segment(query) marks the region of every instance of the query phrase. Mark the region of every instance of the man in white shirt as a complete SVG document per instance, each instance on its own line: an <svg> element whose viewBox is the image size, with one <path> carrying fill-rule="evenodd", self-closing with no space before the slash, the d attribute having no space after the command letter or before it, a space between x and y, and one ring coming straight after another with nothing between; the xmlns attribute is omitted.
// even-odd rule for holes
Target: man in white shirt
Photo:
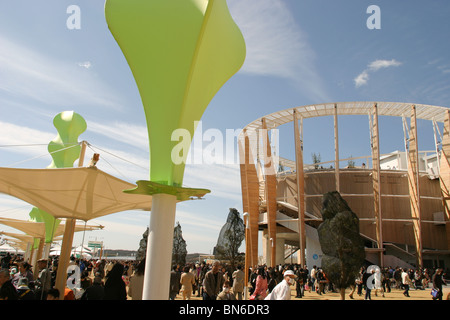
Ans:
<svg viewBox="0 0 450 320"><path fill-rule="evenodd" d="M295 276L293 271L292 270L288 270L284 272L284 280L281 282L276 286L274 288L270 294L264 299L266 300L290 300L291 298L291 290L290 286L294 284L295 282Z"/></svg>
<svg viewBox="0 0 450 320"><path fill-rule="evenodd" d="M405 288L405 291L403 293L406 297L410 297L409 294L409 285L411 281L407 272L407 269L403 269L403 271L401 275L403 287Z"/></svg>

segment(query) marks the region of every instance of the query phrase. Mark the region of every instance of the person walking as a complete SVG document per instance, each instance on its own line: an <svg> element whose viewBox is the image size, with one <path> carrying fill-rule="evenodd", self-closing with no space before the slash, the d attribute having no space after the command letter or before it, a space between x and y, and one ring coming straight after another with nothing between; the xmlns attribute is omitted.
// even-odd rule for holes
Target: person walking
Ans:
<svg viewBox="0 0 450 320"><path fill-rule="evenodd" d="M104 300L127 300L127 295L125 282L123 281L124 267L122 263L117 262L112 266L111 270L107 273L106 278L104 289Z"/></svg>
<svg viewBox="0 0 450 320"><path fill-rule="evenodd" d="M291 300L291 290L290 286L294 284L295 282L295 275L293 271L291 270L286 270L284 273L284 279L280 283L276 285L270 294L266 296L267 297L263 300Z"/></svg>
<svg viewBox="0 0 450 320"><path fill-rule="evenodd" d="M401 275L402 273L402 269L400 267L396 267L396 268L393 275L395 282L396 285L396 289L400 289L403 288L402 283L402 279Z"/></svg>
<svg viewBox="0 0 450 320"><path fill-rule="evenodd" d="M232 290L234 295L237 300L242 300L243 296L242 295L244 287L245 275L245 273L240 269L242 269L241 265L237 265L237 270L233 272L232 276L233 282Z"/></svg>
<svg viewBox="0 0 450 320"><path fill-rule="evenodd" d="M256 287L256 280L258 275L257 272L257 268L255 267L250 269L249 281L250 283L249 292L251 296L254 292Z"/></svg>
<svg viewBox="0 0 450 320"><path fill-rule="evenodd" d="M232 293L230 292L230 288L231 286L230 281L225 281L223 287L222 291L218 294L217 299L218 300L236 300L234 293Z"/></svg>
<svg viewBox="0 0 450 320"><path fill-rule="evenodd" d="M364 284L366 292L365 296L365 300L371 300L371 291L374 287L374 283L375 279L374 280L375 269L370 270L372 271L367 270L364 274L362 278L363 286Z"/></svg>
<svg viewBox="0 0 450 320"><path fill-rule="evenodd" d="M224 280L222 272L220 270L220 262L217 260L212 263L212 269L206 273L204 281L204 285L203 300L216 300L218 294L223 286Z"/></svg>
<svg viewBox="0 0 450 320"><path fill-rule="evenodd" d="M277 279L277 270L274 268L269 268L269 273L268 290L269 294L275 287L278 284Z"/></svg>
<svg viewBox="0 0 450 320"><path fill-rule="evenodd" d="M311 284L310 285L310 289L309 291L310 293L312 288L315 292L316 291L315 286L316 288L316 276L317 268L315 264L311 270L310 275L310 280Z"/></svg>
<svg viewBox="0 0 450 320"><path fill-rule="evenodd" d="M170 285L169 294L169 300L175 300L177 294L179 293L180 289L180 281L181 275L178 270L178 266L177 265L173 265L172 270L170 276L170 282L169 287Z"/></svg>
<svg viewBox="0 0 450 320"><path fill-rule="evenodd" d="M442 287L442 285L446 283L442 276L443 270L442 268L438 268L432 277L432 281L433 289L437 291L437 293L435 297L433 297L433 300L442 300L443 296Z"/></svg>
<svg viewBox="0 0 450 320"><path fill-rule="evenodd" d="M268 283L266 273L263 267L260 267L257 272L258 276L257 276L255 289L253 293L250 298L250 300L263 300L267 295Z"/></svg>
<svg viewBox="0 0 450 320"><path fill-rule="evenodd" d="M35 290L36 298L39 300L47 300L46 297L47 292L51 289L51 272L48 267L48 263L47 259L41 259L39 260L38 261L38 267L39 271L38 276L35 282Z"/></svg>
<svg viewBox="0 0 450 320"><path fill-rule="evenodd" d="M81 300L103 300L104 296L104 287L102 279L100 276L96 276L93 281L93 284L87 288L86 289L81 297Z"/></svg>
<svg viewBox="0 0 450 320"><path fill-rule="evenodd" d="M142 300L143 290L144 277L145 267L145 260L147 259L143 258L139 263L134 273L130 276L129 280L128 291L128 296L133 300Z"/></svg>
<svg viewBox="0 0 450 320"><path fill-rule="evenodd" d="M375 296L378 296L378 290L380 290L382 297L385 297L384 293L384 289L382 284L383 282L383 274L382 274L380 269L378 268L377 268L374 275L375 282L374 285L375 292Z"/></svg>
<svg viewBox="0 0 450 320"><path fill-rule="evenodd" d="M405 297L410 297L409 292L409 286L411 282L409 275L407 271L407 269L403 269L403 271L401 274L401 278L402 284L404 288L405 289L403 293Z"/></svg>
<svg viewBox="0 0 450 320"><path fill-rule="evenodd" d="M382 284L383 292L385 292L390 293L391 291L390 282L391 282L389 269L388 268L384 268L383 270L382 277Z"/></svg>
<svg viewBox="0 0 450 320"><path fill-rule="evenodd" d="M315 277L316 275L316 290L319 295L325 294L325 285L326 281L324 273L322 269L318 269L316 272Z"/></svg>
<svg viewBox="0 0 450 320"><path fill-rule="evenodd" d="M195 283L195 276L194 274L190 272L190 270L189 266L185 266L181 275L180 281L181 289L183 300L190 300L192 295L193 287Z"/></svg>

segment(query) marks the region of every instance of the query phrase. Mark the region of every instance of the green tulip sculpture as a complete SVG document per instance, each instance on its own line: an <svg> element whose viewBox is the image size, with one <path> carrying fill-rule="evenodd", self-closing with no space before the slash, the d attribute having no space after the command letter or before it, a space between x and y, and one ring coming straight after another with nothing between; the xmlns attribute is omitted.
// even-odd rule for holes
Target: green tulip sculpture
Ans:
<svg viewBox="0 0 450 320"><path fill-rule="evenodd" d="M182 188L187 152L181 154L174 152L177 141L171 137L175 131L180 129L190 133L183 140L189 147L195 131L195 123L200 120L206 108L219 89L240 69L245 59L245 42L239 29L231 17L225 0L105 0L105 16L109 29L120 47L130 67L138 87L144 108L148 128L150 152L150 181L137 181L137 188L124 192L152 195L152 209L150 221L143 295L143 300L156 300L169 298L169 282L176 203L194 197L201 197L211 191L204 189Z"/></svg>
<svg viewBox="0 0 450 320"><path fill-rule="evenodd" d="M75 160L79 158L81 149L81 147L78 142L78 137L85 131L87 126L85 120L78 114L72 111L64 111L54 117L53 123L58 132L57 136L49 143L48 150L52 157L52 162L47 168L51 169L72 167ZM61 221L45 211L33 206L33 208L29 214L31 221L41 222L45 222L45 243L47 247L44 255L47 259L49 253L50 245L53 240L54 232L59 225ZM35 239L34 244L35 250L39 244L39 239Z"/></svg>

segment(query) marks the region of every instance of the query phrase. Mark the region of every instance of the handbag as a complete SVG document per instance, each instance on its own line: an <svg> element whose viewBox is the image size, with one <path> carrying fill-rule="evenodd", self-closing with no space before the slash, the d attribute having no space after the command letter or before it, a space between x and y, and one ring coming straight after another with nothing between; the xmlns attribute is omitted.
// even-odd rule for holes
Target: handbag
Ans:
<svg viewBox="0 0 450 320"><path fill-rule="evenodd" d="M431 296L432 294L433 298L437 298L439 293L439 290L438 290L434 288L431 290Z"/></svg>

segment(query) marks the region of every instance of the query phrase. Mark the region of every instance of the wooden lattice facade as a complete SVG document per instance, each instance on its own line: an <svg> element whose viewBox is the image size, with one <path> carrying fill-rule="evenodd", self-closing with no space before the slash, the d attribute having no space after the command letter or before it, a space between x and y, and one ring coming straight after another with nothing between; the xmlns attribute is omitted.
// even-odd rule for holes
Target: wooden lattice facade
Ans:
<svg viewBox="0 0 450 320"><path fill-rule="evenodd" d="M423 257L432 255L450 257L450 109L436 106L400 103L374 102L346 102L304 106L285 110L262 117L247 125L239 139L243 209L246 214L247 235L246 240L247 266L256 265L258 257L258 231L265 229L271 242L267 264L273 266L281 262L276 260L277 236L281 226L277 221L277 212L284 212L298 223L298 263L304 265L306 242L305 225L317 227L321 221L321 197L325 192L338 190L360 219L360 231L363 237L373 244L367 251L376 252L382 266L386 245L398 245L413 249L417 266L423 266ZM338 115L365 115L369 117L370 140L372 168L339 168L339 141L337 119ZM329 115L334 117L335 169L317 170L306 170L303 163L303 119ZM405 143L407 163L407 170L382 170L380 164L379 115L402 117L405 127ZM433 177L418 168L417 119L432 120L434 125L443 124L443 135L435 138L438 157L439 175ZM289 122L294 122L295 158L292 162L294 171L290 174L278 175L270 148L269 131ZM263 149L263 167L259 167L256 155ZM261 224L261 215L266 218Z"/></svg>

